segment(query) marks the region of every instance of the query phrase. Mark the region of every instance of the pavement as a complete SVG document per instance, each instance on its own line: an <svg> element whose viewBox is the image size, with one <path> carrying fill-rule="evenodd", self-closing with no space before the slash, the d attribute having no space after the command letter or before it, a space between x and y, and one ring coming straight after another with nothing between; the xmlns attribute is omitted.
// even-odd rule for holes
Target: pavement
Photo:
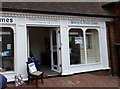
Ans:
<svg viewBox="0 0 120 89"><path fill-rule="evenodd" d="M89 87L93 88L97 87L97 89L99 88L104 89L102 88L108 89L106 88L113 89L120 89L120 88L117 87L120 87L120 78L114 76L108 75L100 75L89 73L85 73L81 74L78 74L66 76L60 76L48 78L44 78L44 80L43 78L44 84L41 83L41 80L39 80L38 85L39 83L39 87L40 89L43 88L48 88L46 89L53 88L51 89L56 88L60 87L59 88L63 87L63 88L67 87L66 88L68 87L71 88L69 87L74 88L91 88ZM34 89L36 88L35 81L31 82L30 81L29 85L25 85L17 87L23 89L23 88L27 89L26 88L30 89L28 88ZM7 86L8 86L7 89L14 88L15 88L15 86L14 82L12 83L8 83Z"/></svg>

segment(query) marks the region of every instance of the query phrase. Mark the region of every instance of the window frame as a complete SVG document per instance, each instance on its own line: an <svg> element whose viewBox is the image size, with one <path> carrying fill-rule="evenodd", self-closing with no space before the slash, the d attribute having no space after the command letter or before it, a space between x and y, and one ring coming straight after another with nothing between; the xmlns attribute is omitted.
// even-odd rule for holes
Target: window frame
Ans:
<svg viewBox="0 0 120 89"><path fill-rule="evenodd" d="M16 59L16 48L15 50L16 46L16 36L15 31L16 33L15 28L16 28L15 25L10 24L12 25L3 24L1 26L0 24L0 28L11 28L13 31L13 40L14 44L13 42L14 46L14 49L13 47L14 50L13 49L14 54L14 60L13 58L14 62L13 60L14 64L13 62L14 66L13 64L14 68L14 69L10 71L0 72L2 74L14 74L16 72L17 64L15 63Z"/></svg>
<svg viewBox="0 0 120 89"><path fill-rule="evenodd" d="M77 67L77 66L84 66L84 65L94 65L95 64L96 65L96 64L101 64L102 63L102 59L101 58L102 55L101 55L101 39L100 39L100 34L102 33L100 32L100 26L94 27L94 26L93 27L85 26L85 27L84 26L81 26L79 27L78 25L77 27L68 27L68 37L69 37L69 31L70 31L70 29L81 29L83 31L84 51L85 51L85 64L74 64L72 65L69 63L69 64L71 67L75 67L75 66ZM94 63L88 63L88 61L87 60L89 60L87 59L86 32L87 29L94 29L98 31L98 39L99 39L99 55L100 55L100 58L99 59L101 60L99 62L94 62ZM70 60L70 54L68 55L69 56L69 60ZM69 41L68 41L69 42ZM69 43L68 43L69 44Z"/></svg>

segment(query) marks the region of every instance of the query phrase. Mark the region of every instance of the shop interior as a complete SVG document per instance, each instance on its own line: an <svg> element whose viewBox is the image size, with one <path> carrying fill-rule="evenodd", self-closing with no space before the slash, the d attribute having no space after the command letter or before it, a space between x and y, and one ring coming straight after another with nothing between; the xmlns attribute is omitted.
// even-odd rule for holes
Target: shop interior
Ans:
<svg viewBox="0 0 120 89"><path fill-rule="evenodd" d="M44 73L44 77L54 76L59 75L58 73L52 70L51 69L51 52L50 48L51 50L50 46L51 48L50 43L50 29L51 31L52 27L27 27L28 35L28 51L31 52L35 59L39 61L40 63L40 67L41 71L45 72Z"/></svg>

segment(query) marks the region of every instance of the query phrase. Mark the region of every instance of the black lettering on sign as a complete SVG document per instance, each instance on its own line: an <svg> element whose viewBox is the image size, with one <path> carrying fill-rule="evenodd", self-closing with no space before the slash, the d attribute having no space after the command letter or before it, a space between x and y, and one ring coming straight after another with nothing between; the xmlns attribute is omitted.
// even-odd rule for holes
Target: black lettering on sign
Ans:
<svg viewBox="0 0 120 89"><path fill-rule="evenodd" d="M0 18L0 23L12 23L13 21L13 19L11 18Z"/></svg>

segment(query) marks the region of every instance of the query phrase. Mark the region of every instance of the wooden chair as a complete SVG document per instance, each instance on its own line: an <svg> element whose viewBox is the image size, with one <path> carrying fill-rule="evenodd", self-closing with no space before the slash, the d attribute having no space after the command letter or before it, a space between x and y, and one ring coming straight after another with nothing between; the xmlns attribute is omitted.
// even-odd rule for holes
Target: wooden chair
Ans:
<svg viewBox="0 0 120 89"><path fill-rule="evenodd" d="M36 80L36 87L38 88L38 79L41 79L41 81L43 85L43 72L40 71L35 71L33 72L31 74L29 65L31 62L26 62L27 63L28 82L27 82L27 86L29 84L30 81L33 81L35 79ZM33 63L33 62L32 63ZM37 70L37 69L36 70Z"/></svg>

